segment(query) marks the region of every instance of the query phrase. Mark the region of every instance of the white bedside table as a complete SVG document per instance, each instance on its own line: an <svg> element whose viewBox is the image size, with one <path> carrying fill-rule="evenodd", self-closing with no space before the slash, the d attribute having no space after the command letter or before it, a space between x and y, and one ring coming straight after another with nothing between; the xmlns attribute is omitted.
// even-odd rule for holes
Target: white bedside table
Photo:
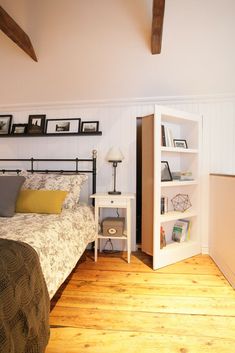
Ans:
<svg viewBox="0 0 235 353"><path fill-rule="evenodd" d="M130 264L131 246L131 200L135 198L135 195L131 193L123 193L119 195L111 195L107 193L97 193L90 196L90 197L95 199L95 219L96 225L97 237L95 241L95 247L94 252L95 261L97 261L97 255L98 245L99 239L120 239L126 241L127 245L127 260ZM99 232L100 214L99 210L103 208L119 208L126 209L126 215L125 219L126 227L122 236L112 236L110 235L104 236Z"/></svg>

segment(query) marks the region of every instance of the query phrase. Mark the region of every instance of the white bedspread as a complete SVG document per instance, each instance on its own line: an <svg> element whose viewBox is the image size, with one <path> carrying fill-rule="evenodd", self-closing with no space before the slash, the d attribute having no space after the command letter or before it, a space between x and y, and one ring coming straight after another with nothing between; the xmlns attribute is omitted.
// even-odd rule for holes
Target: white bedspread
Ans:
<svg viewBox="0 0 235 353"><path fill-rule="evenodd" d="M32 246L38 253L42 269L47 285L50 298L52 298L56 291L73 269L89 242L92 242L95 238L95 226L93 213L90 207L78 205L76 209L63 209L60 215L30 214L16 214L11 218L0 218L0 237L24 242Z"/></svg>

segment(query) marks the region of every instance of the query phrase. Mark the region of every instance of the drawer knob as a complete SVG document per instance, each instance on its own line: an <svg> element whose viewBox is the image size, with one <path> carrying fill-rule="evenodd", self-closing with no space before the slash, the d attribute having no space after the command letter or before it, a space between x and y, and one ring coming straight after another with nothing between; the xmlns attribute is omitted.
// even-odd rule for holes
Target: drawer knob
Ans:
<svg viewBox="0 0 235 353"><path fill-rule="evenodd" d="M115 201L111 200L111 204L112 203Z"/></svg>

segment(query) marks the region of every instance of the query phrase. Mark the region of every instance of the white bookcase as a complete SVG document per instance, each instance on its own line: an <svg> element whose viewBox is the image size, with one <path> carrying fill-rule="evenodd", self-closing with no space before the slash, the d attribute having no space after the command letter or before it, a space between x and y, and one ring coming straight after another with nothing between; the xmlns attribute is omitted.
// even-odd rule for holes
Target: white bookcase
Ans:
<svg viewBox="0 0 235 353"><path fill-rule="evenodd" d="M201 116L183 112L160 106L155 106L154 125L154 227L153 258L153 268L157 269L195 255L201 252L200 225L200 160L201 142L202 120ZM189 239L180 243L172 240L172 232L174 224L178 219L185 219L190 220L191 226ZM191 172L193 180L181 181L177 180L169 181L161 181L161 161L167 161L171 172ZM171 146L168 147L162 146L162 141L161 124L171 130L171 136L175 139L186 140L188 148L182 148ZM184 194L188 195L192 206L187 210L183 212L174 211L171 199L178 194ZM168 197L168 212L161 214L161 197ZM166 246L160 249L160 229L162 225L166 235Z"/></svg>

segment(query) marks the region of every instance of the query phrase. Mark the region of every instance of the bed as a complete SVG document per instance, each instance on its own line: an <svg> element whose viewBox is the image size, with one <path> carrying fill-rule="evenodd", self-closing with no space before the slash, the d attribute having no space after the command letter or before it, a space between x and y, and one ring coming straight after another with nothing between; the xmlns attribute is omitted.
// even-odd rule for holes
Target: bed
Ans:
<svg viewBox="0 0 235 353"><path fill-rule="evenodd" d="M49 316L50 300L73 269L89 243L93 242L96 236L94 219L92 208L86 204L74 202L75 193L68 189L62 203L62 211L57 214L51 213L47 214L34 212L17 212L11 217L0 217L0 353L26 353L30 352L43 353L49 339ZM92 194L96 190L96 154L93 153L92 159L57 160L42 160L30 159L31 167L27 172L21 172L17 169L11 169L7 168L3 170L6 179L9 172L15 172L25 179L19 189L16 205L16 210L22 211L19 207L19 198L26 193L43 193L60 190L66 187L68 181L82 179L86 173L92 173ZM36 162L50 162L75 161L75 170L63 170L53 169L49 170L34 168ZM82 170L78 168L80 162L92 163L92 168ZM24 160L0 160L0 162L19 162ZM81 185L79 185L79 195L81 190ZM77 194L78 189L73 189Z"/></svg>

